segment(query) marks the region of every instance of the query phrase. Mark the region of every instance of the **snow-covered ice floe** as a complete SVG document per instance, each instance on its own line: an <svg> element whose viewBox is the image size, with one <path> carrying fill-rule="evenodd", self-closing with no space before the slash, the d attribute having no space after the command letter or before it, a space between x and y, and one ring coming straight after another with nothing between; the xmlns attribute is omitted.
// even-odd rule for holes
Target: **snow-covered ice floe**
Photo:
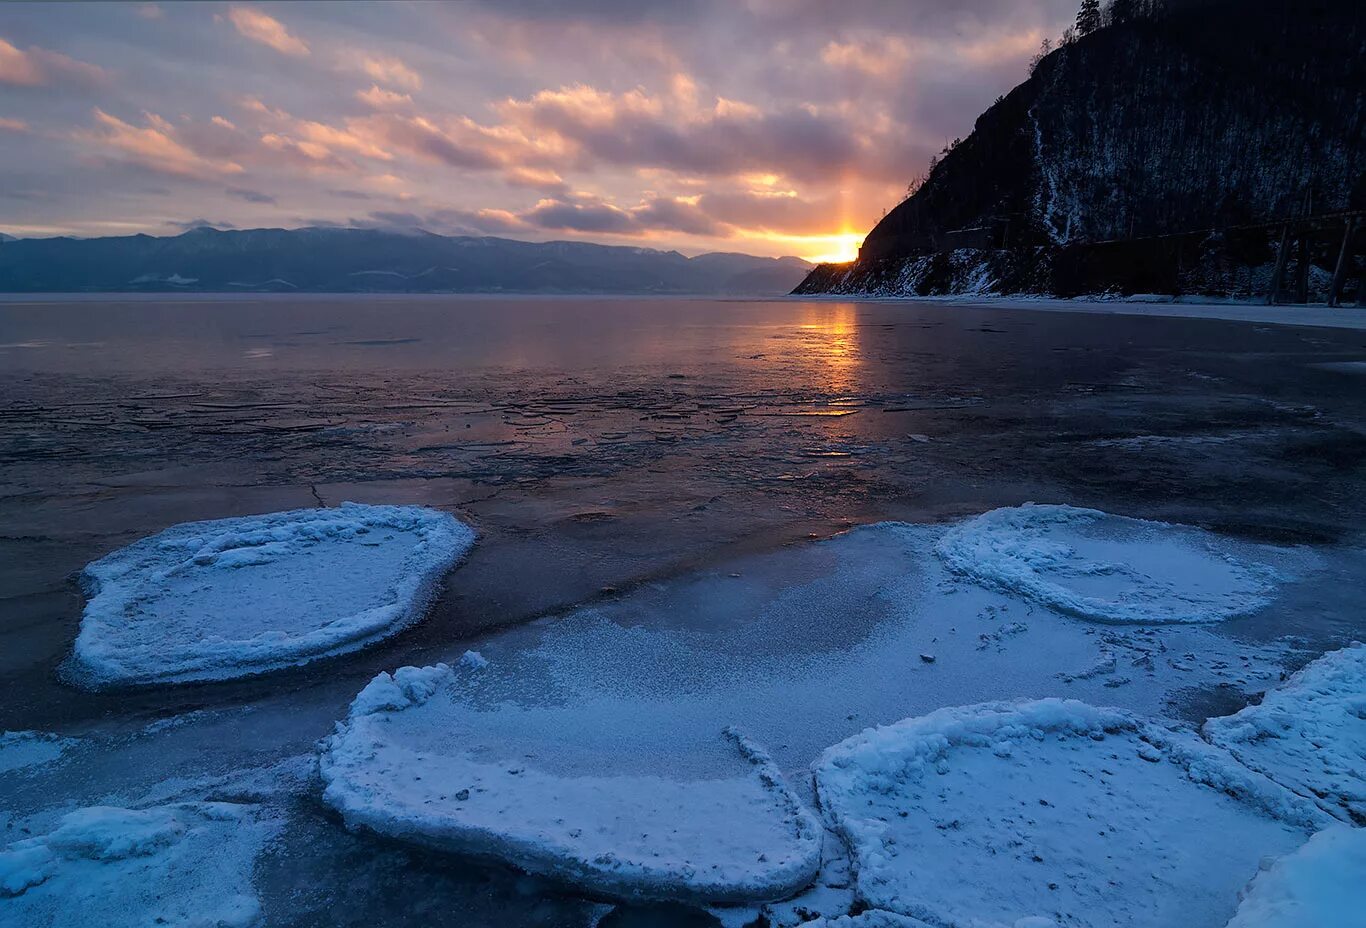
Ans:
<svg viewBox="0 0 1366 928"><path fill-rule="evenodd" d="M436 591L439 580L475 541L472 529L448 514L421 507L375 506L348 503L336 508L319 508L177 525L87 565L82 578L90 596L67 673L76 684L88 687L217 680L263 672L359 649L420 620Z"/></svg>
<svg viewBox="0 0 1366 928"><path fill-rule="evenodd" d="M1233 715L1209 720L1205 726L1205 735L1247 765L1302 795L1314 797L1330 812L1342 819L1366 825L1366 645L1361 644L1326 654L1297 673L1281 688L1267 693L1260 705L1250 706Z"/></svg>
<svg viewBox="0 0 1366 928"><path fill-rule="evenodd" d="M1300 849L1275 861L1253 880L1228 928L1366 928L1366 830L1340 825L1318 832Z"/></svg>
<svg viewBox="0 0 1366 928"><path fill-rule="evenodd" d="M320 762L325 801L340 810L347 824L447 851L496 858L527 871L566 882L589 894L695 902L736 903L781 898L812 882L819 867L822 828L790 790L764 751L736 730L717 732L717 767L708 776L625 773L609 769L565 770L514 740L501 745L473 727L457 694L467 675L481 673L482 658L468 654L457 667L404 668L377 676L357 697L348 718L324 746Z"/></svg>
<svg viewBox="0 0 1366 928"><path fill-rule="evenodd" d="M68 748L76 743L76 739L66 738L50 733L34 731L7 731L0 734L0 774L18 770L30 771L34 768L45 766L59 759Z"/></svg>
<svg viewBox="0 0 1366 928"><path fill-rule="evenodd" d="M156 924L242 928L258 923L261 909L251 880L258 853L275 834L278 826L246 806L223 803L186 803L138 810L101 806L83 808L65 815L52 832L12 843L0 851L0 925L95 926L106 928L139 928Z"/></svg>
<svg viewBox="0 0 1366 928"><path fill-rule="evenodd" d="M803 923L801 928L934 928L921 920L881 910L868 910L857 915L846 915L835 917L822 917Z"/></svg>
<svg viewBox="0 0 1366 928"><path fill-rule="evenodd" d="M1220 621L1253 612L1266 605L1275 586L1276 573L1250 553L1252 549L1195 528L1128 518L1068 505L1030 505L997 509L948 529L940 540L936 552L948 568L989 587L1031 599L1056 610L1092 621L1111 623L1187 623Z"/></svg>
<svg viewBox="0 0 1366 928"><path fill-rule="evenodd" d="M817 792L828 819L851 847L859 896L867 905L923 919L936 925L1009 926L1021 923L1098 926L1220 928L1233 913L1240 893L1265 856L1289 853L1332 819L1311 803L1241 765L1193 735L1149 723L1120 710L1098 708L1072 700L1046 699L946 709L861 733L826 751L816 765Z"/></svg>

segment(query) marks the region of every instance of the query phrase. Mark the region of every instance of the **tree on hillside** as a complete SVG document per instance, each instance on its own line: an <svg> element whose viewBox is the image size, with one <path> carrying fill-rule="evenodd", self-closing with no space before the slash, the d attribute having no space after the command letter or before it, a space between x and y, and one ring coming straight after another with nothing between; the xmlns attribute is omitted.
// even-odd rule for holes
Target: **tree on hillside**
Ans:
<svg viewBox="0 0 1366 928"><path fill-rule="evenodd" d="M1076 32L1078 36L1084 36L1091 33L1101 26L1100 0L1082 0L1076 19Z"/></svg>
<svg viewBox="0 0 1366 928"><path fill-rule="evenodd" d="M1114 25L1131 21L1137 17L1137 5L1136 0L1112 0L1108 8L1109 21Z"/></svg>

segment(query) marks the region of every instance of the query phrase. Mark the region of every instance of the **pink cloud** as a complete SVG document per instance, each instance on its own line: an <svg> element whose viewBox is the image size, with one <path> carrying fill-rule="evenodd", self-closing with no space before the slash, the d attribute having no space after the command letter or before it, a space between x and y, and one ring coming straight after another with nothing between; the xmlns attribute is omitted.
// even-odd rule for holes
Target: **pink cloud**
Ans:
<svg viewBox="0 0 1366 928"><path fill-rule="evenodd" d="M408 108L414 103L410 94L403 94L383 89L377 85L372 85L370 89L357 91L355 95L358 100L377 110L390 110Z"/></svg>
<svg viewBox="0 0 1366 928"><path fill-rule="evenodd" d="M284 54L295 56L306 56L310 54L309 46L303 41L290 33L280 21L261 11L250 7L234 6L229 9L227 16L240 35L268 46Z"/></svg>
<svg viewBox="0 0 1366 928"><path fill-rule="evenodd" d="M51 84L64 79L94 83L108 78L106 72L97 66L82 62L63 54L35 46L22 50L0 37L0 82L21 86L38 86Z"/></svg>
<svg viewBox="0 0 1366 928"><path fill-rule="evenodd" d="M359 68L377 82L385 83L411 91L421 90L422 80L419 74L397 58L369 55L361 58Z"/></svg>
<svg viewBox="0 0 1366 928"><path fill-rule="evenodd" d="M137 127L96 108L94 112L97 125L95 129L77 133L77 137L120 159L161 173L202 179L241 173L244 169L237 162L201 155L178 138L175 128L160 116L145 112L146 126Z"/></svg>
<svg viewBox="0 0 1366 928"><path fill-rule="evenodd" d="M0 117L0 130L15 132L26 133L31 131L30 126L24 121L19 119L4 117Z"/></svg>

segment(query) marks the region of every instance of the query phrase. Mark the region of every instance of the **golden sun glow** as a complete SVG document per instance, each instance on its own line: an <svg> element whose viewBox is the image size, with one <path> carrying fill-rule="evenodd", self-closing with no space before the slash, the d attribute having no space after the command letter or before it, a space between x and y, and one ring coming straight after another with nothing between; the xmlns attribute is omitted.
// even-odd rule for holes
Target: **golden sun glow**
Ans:
<svg viewBox="0 0 1366 928"><path fill-rule="evenodd" d="M856 259L864 236L861 232L843 232L838 235L806 238L804 243L813 249L820 248L820 252L800 255L806 260L816 263L846 263Z"/></svg>

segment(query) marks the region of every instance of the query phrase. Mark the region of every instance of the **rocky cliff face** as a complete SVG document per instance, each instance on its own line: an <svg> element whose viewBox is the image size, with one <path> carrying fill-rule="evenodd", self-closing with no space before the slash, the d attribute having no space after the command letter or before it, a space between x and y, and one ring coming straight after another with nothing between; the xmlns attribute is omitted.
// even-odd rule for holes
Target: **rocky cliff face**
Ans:
<svg viewBox="0 0 1366 928"><path fill-rule="evenodd" d="M1049 289L1053 253L1065 247L1230 227L1366 204L1366 6L1355 0L1170 0L1154 14L1106 26L1058 49L1039 62L1032 76L979 117L972 133L944 157L917 192L889 213L868 235L858 263L814 270L797 292L889 288L910 284L927 292L962 292L942 288ZM925 268L954 261L973 267L948 275ZM958 251L958 259L928 257ZM1005 249L1011 257L985 254Z"/></svg>

